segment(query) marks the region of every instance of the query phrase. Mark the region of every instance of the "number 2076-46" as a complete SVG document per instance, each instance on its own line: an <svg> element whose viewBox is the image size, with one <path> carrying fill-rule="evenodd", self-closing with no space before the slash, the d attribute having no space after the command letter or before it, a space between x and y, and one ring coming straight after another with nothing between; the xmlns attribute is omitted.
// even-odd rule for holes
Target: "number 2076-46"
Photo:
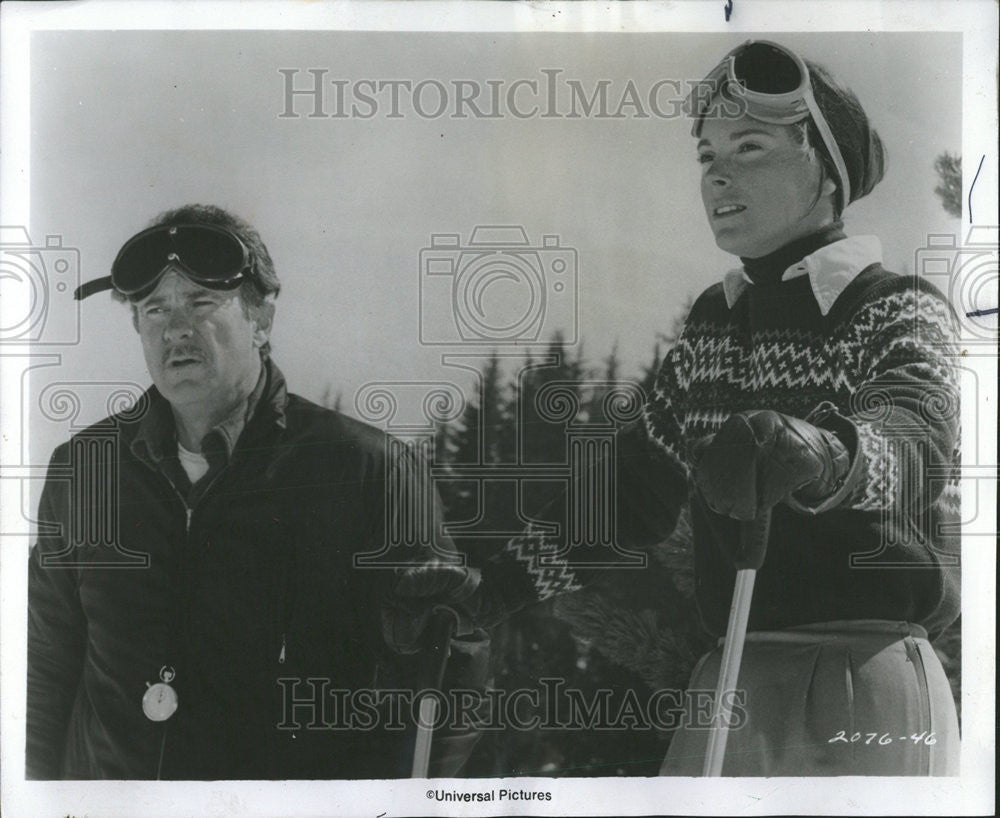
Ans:
<svg viewBox="0 0 1000 818"><path fill-rule="evenodd" d="M924 731L918 734L914 733L908 736L894 736L889 733L879 734L875 732L866 733L856 732L848 737L845 730L841 730L833 737L829 739L827 743L835 743L839 742L850 743L876 744L884 746L890 744L894 741L911 741L915 744L923 743L929 746L936 744L935 732Z"/></svg>

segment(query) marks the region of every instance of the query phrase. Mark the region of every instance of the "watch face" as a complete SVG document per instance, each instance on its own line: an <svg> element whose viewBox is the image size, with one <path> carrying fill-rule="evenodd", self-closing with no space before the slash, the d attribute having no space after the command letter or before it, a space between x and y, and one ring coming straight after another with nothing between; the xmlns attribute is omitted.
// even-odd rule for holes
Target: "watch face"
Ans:
<svg viewBox="0 0 1000 818"><path fill-rule="evenodd" d="M172 716L178 706L178 698L175 690L168 684L160 682L152 685L147 689L143 697L142 705L145 716L155 722L164 721Z"/></svg>

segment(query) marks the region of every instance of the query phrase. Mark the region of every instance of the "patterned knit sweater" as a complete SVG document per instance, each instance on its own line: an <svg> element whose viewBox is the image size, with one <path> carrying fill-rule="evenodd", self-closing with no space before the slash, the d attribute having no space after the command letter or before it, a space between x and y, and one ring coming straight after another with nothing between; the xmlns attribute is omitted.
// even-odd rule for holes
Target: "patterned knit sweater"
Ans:
<svg viewBox="0 0 1000 818"><path fill-rule="evenodd" d="M744 272L709 288L695 302L680 338L663 362L641 420L619 431L617 443L617 544L638 553L667 538L689 493L688 451L692 441L713 434L733 412L765 408L807 419L836 433L852 454L851 478L832 500L814 509L775 507L767 558L757 577L749 628L774 629L815 622L851 619L900 619L924 625L933 637L959 614L959 388L954 363L956 318L943 296L923 279L890 274L878 263L858 263L877 240L862 236L828 244L773 283L748 283ZM601 569L586 564L598 557L566 540L565 508L555 502L545 517L556 526L532 525L486 565L484 579L508 610L589 584ZM711 512L699 496L690 496L694 546L696 596L703 623L712 634L724 634L736 575L717 544L739 537L738 522Z"/></svg>

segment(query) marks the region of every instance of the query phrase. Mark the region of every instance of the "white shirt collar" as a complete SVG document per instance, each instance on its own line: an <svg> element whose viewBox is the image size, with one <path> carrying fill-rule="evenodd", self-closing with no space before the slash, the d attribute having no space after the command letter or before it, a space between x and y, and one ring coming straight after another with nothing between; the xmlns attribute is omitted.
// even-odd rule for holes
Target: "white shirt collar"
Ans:
<svg viewBox="0 0 1000 818"><path fill-rule="evenodd" d="M882 264L882 250L880 240L874 236L852 236L837 241L823 247L786 269L782 276L782 282L808 274L813 292L821 312L825 317L840 295L862 270L876 263ZM745 289L753 284L742 268L728 271L722 283L728 307L732 308Z"/></svg>

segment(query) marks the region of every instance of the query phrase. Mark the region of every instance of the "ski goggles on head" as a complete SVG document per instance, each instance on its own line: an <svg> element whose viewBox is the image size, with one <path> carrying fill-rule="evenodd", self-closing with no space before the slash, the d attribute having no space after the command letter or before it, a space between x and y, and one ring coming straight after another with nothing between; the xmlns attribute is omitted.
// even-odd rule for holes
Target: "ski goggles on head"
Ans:
<svg viewBox="0 0 1000 818"><path fill-rule="evenodd" d="M746 115L759 121L774 124L793 124L811 117L833 162L840 183L843 207L850 203L850 182L843 156L814 97L809 70L804 61L792 51L774 42L762 40L749 40L732 50L704 79L717 92L706 95L703 88L695 88L685 101L684 112L696 119L691 134L698 137L704 119L711 111L716 94L724 92L739 103Z"/></svg>
<svg viewBox="0 0 1000 818"><path fill-rule="evenodd" d="M253 271L253 257L245 243L231 231L220 226L205 224L182 224L152 227L137 234L124 244L112 264L111 275L85 283L74 292L77 301L98 292L113 289L129 298L151 292L168 269L177 268L193 282L212 289L225 290L236 289Z"/></svg>

